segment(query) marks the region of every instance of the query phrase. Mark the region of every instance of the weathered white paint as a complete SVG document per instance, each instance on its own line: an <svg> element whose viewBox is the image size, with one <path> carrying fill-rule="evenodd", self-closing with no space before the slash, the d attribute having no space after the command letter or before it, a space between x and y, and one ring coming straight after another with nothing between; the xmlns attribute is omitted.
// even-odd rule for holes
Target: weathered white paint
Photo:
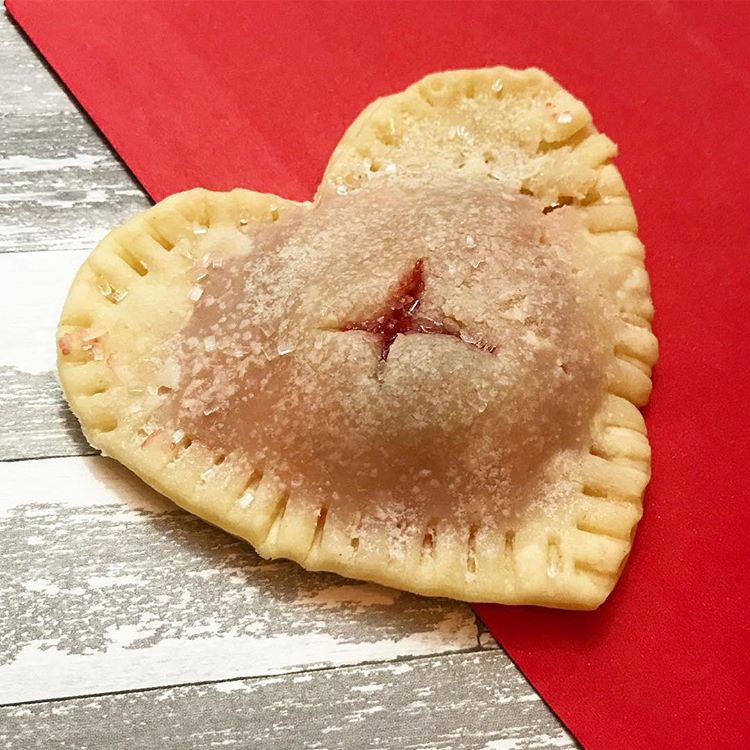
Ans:
<svg viewBox="0 0 750 750"><path fill-rule="evenodd" d="M523 750L529 747L528 738L518 737L513 738L495 739L488 742L483 746L482 750ZM561 732L559 735L539 734L534 739L534 747L547 748L569 748L573 745L569 736Z"/></svg>
<svg viewBox="0 0 750 750"><path fill-rule="evenodd" d="M69 229L65 235L57 235L49 231L41 231L36 227L5 223L0 223L0 237L2 237L2 250L9 252L44 252L53 251L78 252L82 253L81 262L85 257L117 222ZM51 208L56 211L63 210L66 206L67 202L62 199L49 196L35 201L36 205ZM11 202L7 200L6 205Z"/></svg>
<svg viewBox="0 0 750 750"><path fill-rule="evenodd" d="M313 632L303 635L280 634L274 637L231 637L213 636L196 638L166 639L147 649L132 648L131 643L149 634L128 626L111 633L112 644L105 652L79 655L59 651L47 640L28 644L10 665L0 668L0 705L138 688L148 688L166 685L262 676L319 668L391 660L408 656L423 656L444 652L452 639L456 647L471 648L475 642L464 622L446 621L439 630L429 633L406 634L398 640L385 639L367 644L338 639L323 632Z"/></svg>
<svg viewBox="0 0 750 750"><path fill-rule="evenodd" d="M40 62L31 47L26 44L4 13L0 13L0 74L2 82L0 101L0 115L34 115L34 120L47 115L57 115L62 112L75 113L77 109L65 92Z"/></svg>
<svg viewBox="0 0 750 750"><path fill-rule="evenodd" d="M44 500L44 504L56 507L65 506L85 507L111 505L114 511L124 513L129 511L144 510L159 512L177 509L172 502L149 487L134 474L112 459L99 456L83 456L24 461L0 462L0 519L12 509L30 502ZM39 515L51 512L42 507L40 502ZM37 538L32 534L33 544L38 544Z"/></svg>
<svg viewBox="0 0 750 750"><path fill-rule="evenodd" d="M549 750L574 747L574 743L559 726L543 704L522 702L524 682L498 651L421 658L405 663L348 667L254 679L85 698L62 702L0 708L0 744L5 726L11 740L8 750L42 748L59 743L82 750L104 750L134 747L185 750L198 747L261 748L265 750L380 748L384 750ZM425 697L425 685L432 686L429 698Z"/></svg>
<svg viewBox="0 0 750 750"><path fill-rule="evenodd" d="M196 540L188 534L178 548L167 543L190 517L111 459L95 456L0 463L0 548L5 545L25 579L0 581L0 596L5 598L7 612L0 612L0 628L17 628L16 651L0 663L0 703L12 703L209 680L219 680L479 649L476 623L469 609L459 603L422 600L405 593L334 577L305 573L290 562L264 562L229 536L191 520ZM122 609L117 618L101 611L109 600L143 603ZM41 618L48 624L44 637L32 637ZM81 547L71 558L68 543L60 544L61 538ZM225 611L218 618L216 595Z"/></svg>
<svg viewBox="0 0 750 750"><path fill-rule="evenodd" d="M65 198L57 198L49 192L35 191L0 193L0 204L25 203L31 201L48 208L71 208L83 202L90 204L103 203L109 199L107 193L101 188L86 189L82 194L74 192L73 197ZM131 191L134 195L140 193L137 191Z"/></svg>
<svg viewBox="0 0 750 750"><path fill-rule="evenodd" d="M324 608L338 608L342 603L357 604L360 608L379 604L387 606L393 605L397 597L397 592L391 589L387 589L380 586L365 584L354 584L328 587L319 591L312 597L305 602Z"/></svg>
<svg viewBox="0 0 750 750"><path fill-rule="evenodd" d="M0 170L9 174L20 174L71 168L90 170L96 167L105 157L100 154L78 154L72 157L44 158L23 154L0 158Z"/></svg>
<svg viewBox="0 0 750 750"><path fill-rule="evenodd" d="M86 256L85 252L21 252L0 254L0 320L4 322L0 328L0 365L12 366L29 373L43 372L55 369L55 331L70 283Z"/></svg>

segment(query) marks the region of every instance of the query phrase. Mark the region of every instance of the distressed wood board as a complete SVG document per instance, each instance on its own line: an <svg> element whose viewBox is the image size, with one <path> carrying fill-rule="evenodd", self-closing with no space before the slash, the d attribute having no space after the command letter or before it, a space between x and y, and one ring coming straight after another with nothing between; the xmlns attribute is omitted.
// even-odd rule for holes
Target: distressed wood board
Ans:
<svg viewBox="0 0 750 750"><path fill-rule="evenodd" d="M87 749L152 747L173 750L190 747L335 748L363 748L436 749L483 748L487 750L531 750L535 748L571 748L575 746L561 728L548 725L536 694L523 692L519 674L496 652L430 657L405 662L327 670L248 681L237 681L79 699L53 705L41 704L0 708L0 742L6 740L8 748L45 748L56 741Z"/></svg>
<svg viewBox="0 0 750 750"><path fill-rule="evenodd" d="M262 561L247 544L178 509L112 460L97 456L9 462L0 465L0 546L6 559L0 574L6 602L0 634L0 704L258 675L450 652L478 650L477 624L469 608L455 602L422 598L378 586L354 583L331 575L311 575L289 561ZM63 612L66 616L51 627L50 615Z"/></svg>
<svg viewBox="0 0 750 750"><path fill-rule="evenodd" d="M54 328L70 280L86 254L110 227L150 202L5 14L0 19L0 282L0 648L0 748L190 748L212 746L329 748L485 748L492 750L576 747L572 739L465 605L305 572L290 562L261 560L246 544L186 514L109 459L94 454L64 404L54 373Z"/></svg>

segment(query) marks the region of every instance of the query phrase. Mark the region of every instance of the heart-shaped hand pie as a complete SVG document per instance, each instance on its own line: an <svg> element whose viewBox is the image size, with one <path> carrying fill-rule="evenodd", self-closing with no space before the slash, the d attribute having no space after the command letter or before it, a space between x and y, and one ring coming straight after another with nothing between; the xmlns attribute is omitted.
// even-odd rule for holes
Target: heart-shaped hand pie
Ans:
<svg viewBox="0 0 750 750"><path fill-rule="evenodd" d="M375 102L356 120L335 150L314 203L300 204L243 190L217 194L198 189L171 197L111 232L86 261L71 287L59 330L59 372L66 395L90 441L187 509L252 543L260 554L423 593L469 600L594 608L610 593L628 553L649 474L650 452L639 407L648 400L657 345L650 329L652 309L634 213L613 158L614 144L594 129L587 109L540 70L494 69L433 74L402 93Z"/></svg>

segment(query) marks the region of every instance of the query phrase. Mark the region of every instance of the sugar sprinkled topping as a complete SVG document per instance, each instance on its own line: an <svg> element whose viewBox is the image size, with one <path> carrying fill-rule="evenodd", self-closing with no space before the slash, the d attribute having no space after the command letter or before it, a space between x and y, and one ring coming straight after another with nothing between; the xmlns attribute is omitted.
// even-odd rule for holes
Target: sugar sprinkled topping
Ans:
<svg viewBox="0 0 750 750"><path fill-rule="evenodd" d="M170 436L170 441L176 445L183 441L186 435L183 429L177 429L172 432Z"/></svg>
<svg viewBox="0 0 750 750"><path fill-rule="evenodd" d="M448 139L450 140L459 139L470 140L471 136L467 128L462 125L457 126L453 126L449 127L448 134Z"/></svg>
<svg viewBox="0 0 750 750"><path fill-rule="evenodd" d="M253 502L255 498L255 494L253 490L248 490L240 499L238 504L241 508L245 509L249 507Z"/></svg>
<svg viewBox="0 0 750 750"><path fill-rule="evenodd" d="M191 245L187 238L182 238L173 246L173 251L182 256L192 261L194 257L191 250Z"/></svg>
<svg viewBox="0 0 750 750"><path fill-rule="evenodd" d="M602 359L608 335L591 271L598 261L579 237L574 212L556 211L544 216L540 200L509 193L501 181L470 182L457 178L424 179L388 174L387 164L359 189L338 186L322 194L315 209L286 210L275 222L258 223L250 239L235 229L242 251L205 254L195 265L207 274L189 291L194 313L170 349L180 367L179 383L160 400L159 420L172 426L171 442L181 443L186 433L218 452L245 451L247 464L273 474L313 507L329 504L340 518L361 517L361 523L398 523L406 540L412 524L423 529L430 519L452 517L467 523L509 524L521 507L565 492L550 489L545 466L584 440L587 418L604 392ZM254 500L250 490L238 503L245 508Z"/></svg>
<svg viewBox="0 0 750 750"><path fill-rule="evenodd" d="M108 332L104 329L99 328L97 329L85 329L81 336L81 340L85 343L96 342Z"/></svg>

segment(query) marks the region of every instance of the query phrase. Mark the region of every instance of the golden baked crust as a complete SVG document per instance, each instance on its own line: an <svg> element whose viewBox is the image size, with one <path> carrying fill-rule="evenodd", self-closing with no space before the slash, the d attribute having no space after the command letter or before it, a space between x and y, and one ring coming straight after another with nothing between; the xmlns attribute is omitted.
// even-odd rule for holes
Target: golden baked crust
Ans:
<svg viewBox="0 0 750 750"><path fill-rule="evenodd" d="M657 345L650 328L652 307L634 213L619 173L611 163L615 144L594 129L588 110L541 71L496 69L436 73L397 95L376 101L352 124L331 157L315 204L300 204L244 190L221 194L198 189L173 196L109 233L87 260L72 285L58 331L60 383L90 442L126 465L181 506L253 544L263 556L292 558L311 570L328 570L422 593L471 600L593 609L611 592L629 551L650 469L650 450L639 407L648 400ZM461 341L445 336L400 336L383 371L365 329L351 324L367 318L400 275L422 259L429 274L422 308ZM527 470L520 460L524 416L545 433L523 445L540 447L531 464L536 484L513 479ZM280 313L253 355L253 331L245 331L249 348L236 353L245 321L255 321L266 309ZM259 390L266 374L281 385L266 406L248 407L248 387L234 387L244 375ZM373 504L379 481L363 477L391 464L399 486ZM240 295L236 307L211 318L212 290ZM451 446L460 444L466 479L450 485ZM417 214L441 236L425 246L409 217ZM482 459L486 435L511 447L499 458ZM252 279L257 291L245 299L235 286L238 277ZM531 297L525 308L512 293L493 304L492 295L512 289ZM219 341L207 321L219 321L235 337ZM254 420L248 434L265 444L262 451L240 429L238 416ZM335 467L340 479L323 480L311 466ZM488 352L491 336L506 345L504 359ZM547 365L551 355L563 357L549 382ZM475 390L482 407L461 399L467 387ZM466 249L445 243L447 236L465 238ZM355 483L371 500L352 502ZM492 258L504 258L505 270L492 274ZM446 392L433 416L417 402L438 403ZM287 276L308 280L304 286L285 285ZM474 238L467 225L493 231ZM473 219L451 218L452 205ZM292 391L296 411L280 398ZM391 421L390 402L404 419ZM417 435L430 455L418 455ZM345 273L349 249L354 275ZM530 247L535 255L514 264ZM400 229L390 235L388 216ZM333 448L338 428L343 448ZM436 487L431 508L428 481Z"/></svg>

